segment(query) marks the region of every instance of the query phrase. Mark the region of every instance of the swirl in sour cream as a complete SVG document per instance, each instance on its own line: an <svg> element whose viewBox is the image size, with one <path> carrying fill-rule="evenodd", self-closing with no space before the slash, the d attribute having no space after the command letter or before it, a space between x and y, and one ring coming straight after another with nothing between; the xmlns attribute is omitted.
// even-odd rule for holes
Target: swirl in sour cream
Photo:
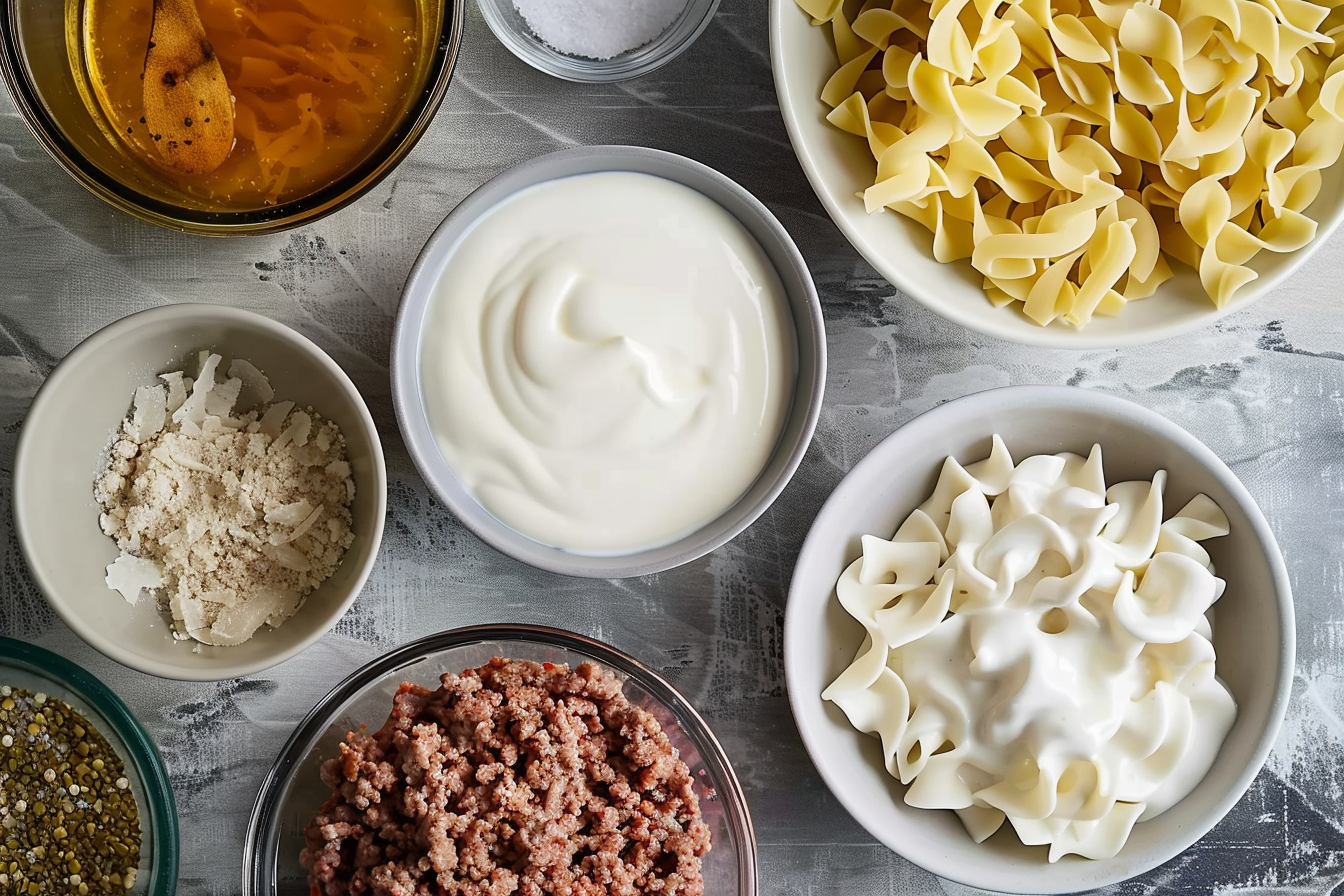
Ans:
<svg viewBox="0 0 1344 896"><path fill-rule="evenodd" d="M1072 454L1030 456L1017 465L997 435L989 459L965 467L948 457L933 494L908 517L891 540L864 535L861 556L844 571L835 588L841 604L868 632L854 662L821 694L839 706L857 730L879 735L888 771L909 786L904 799L912 807L953 809L977 843L992 835L1007 819L1025 845L1048 845L1051 863L1070 853L1100 860L1117 854L1135 823L1156 816L1186 796L1206 774L1237 714L1234 699L1216 676L1209 609L1225 589L1200 541L1229 532L1227 518L1211 499L1201 494L1163 522L1164 470L1147 480L1105 485L1099 445L1085 458Z"/></svg>

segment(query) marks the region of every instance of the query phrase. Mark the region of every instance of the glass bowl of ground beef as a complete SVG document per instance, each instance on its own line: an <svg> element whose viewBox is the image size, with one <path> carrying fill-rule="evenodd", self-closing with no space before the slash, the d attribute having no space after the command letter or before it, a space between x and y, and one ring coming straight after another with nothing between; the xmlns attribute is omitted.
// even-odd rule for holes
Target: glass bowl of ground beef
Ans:
<svg viewBox="0 0 1344 896"><path fill-rule="evenodd" d="M662 677L613 647L568 632L536 626L494 625L458 629L421 638L371 662L331 691L299 725L263 782L246 835L242 892L247 896L333 896L337 894L423 894L429 896L656 894L660 896L754 896L757 891L756 846L744 795L721 747L697 711Z"/></svg>

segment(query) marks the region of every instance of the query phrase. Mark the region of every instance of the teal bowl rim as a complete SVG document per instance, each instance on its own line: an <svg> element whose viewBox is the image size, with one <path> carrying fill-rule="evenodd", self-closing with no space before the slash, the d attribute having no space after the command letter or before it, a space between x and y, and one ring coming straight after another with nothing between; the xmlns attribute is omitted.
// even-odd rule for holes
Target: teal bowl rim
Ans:
<svg viewBox="0 0 1344 896"><path fill-rule="evenodd" d="M92 674L69 660L36 645L0 636L0 667L10 666L50 679L68 689L102 716L124 748L124 758L133 765L147 799L150 820L149 835L153 844L153 854L144 890L145 896L171 896L176 892L180 850L179 827L175 798L166 767L154 741L120 698ZM142 822L142 838L146 830Z"/></svg>

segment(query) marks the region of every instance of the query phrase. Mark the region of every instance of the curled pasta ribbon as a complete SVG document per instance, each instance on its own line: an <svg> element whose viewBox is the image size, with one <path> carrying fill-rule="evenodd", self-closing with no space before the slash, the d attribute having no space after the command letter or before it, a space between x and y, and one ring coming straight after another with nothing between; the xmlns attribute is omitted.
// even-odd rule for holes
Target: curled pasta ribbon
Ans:
<svg viewBox="0 0 1344 896"><path fill-rule="evenodd" d="M1055 7L1044 0L797 0L815 21L830 23L839 65L822 93L832 124L867 140L876 165L874 183L862 193L867 212L887 209L914 219L933 234L933 257L944 262L969 259L993 304L1013 305L1042 326L1057 320L1080 329L1096 315L1117 314L1128 302L1148 298L1172 275L1172 260L1194 267L1213 304L1223 306L1258 275L1249 265L1259 252L1295 252L1315 238L1316 224L1304 214L1320 189L1320 174L1344 152L1344 66L1335 7L1307 0L1077 0Z"/></svg>
<svg viewBox="0 0 1344 896"><path fill-rule="evenodd" d="M1210 498L1200 494L1164 522L1164 476L1106 486L1099 447L1086 458L1069 454L1033 456L1017 464L997 436L987 459L965 466L948 457L930 497L909 516L890 540L865 534L861 552L835 584L840 604L865 628L866 638L852 663L824 691L857 729L880 738L885 768L907 786L904 798L909 806L955 810L975 841L984 840L1007 821L1027 845L1048 845L1051 862L1069 853L1100 859L1117 853L1135 823L1160 813L1185 796L1206 773L1236 714L1232 698L1217 679L1208 611L1224 592L1201 541L1228 533L1228 519ZM1128 226L1117 218L1107 228Z"/></svg>

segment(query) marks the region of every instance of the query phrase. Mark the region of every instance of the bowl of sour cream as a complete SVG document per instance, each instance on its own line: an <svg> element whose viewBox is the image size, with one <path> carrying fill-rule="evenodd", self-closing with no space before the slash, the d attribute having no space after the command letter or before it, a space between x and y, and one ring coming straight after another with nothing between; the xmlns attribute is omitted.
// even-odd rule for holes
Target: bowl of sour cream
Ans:
<svg viewBox="0 0 1344 896"><path fill-rule="evenodd" d="M1242 798L1269 754L1289 700L1294 666L1294 614L1287 572L1269 525L1244 486L1212 450L1159 413L1116 397L1081 388L1022 386L985 391L941 405L912 420L879 444L848 473L817 515L795 565L786 612L783 652L791 707L808 753L833 794L871 835L928 872L969 886L1009 893L1072 893L1116 884L1167 863L1200 839Z"/></svg>
<svg viewBox="0 0 1344 896"><path fill-rule="evenodd" d="M825 374L824 329L816 291L801 255L781 225L757 199L726 176L683 157L643 147L583 147L543 156L504 172L464 200L431 237L407 280L392 347L392 384L398 419L412 457L431 489L462 522L495 548L535 566L563 574L609 578L647 574L686 563L720 546L751 524L777 498L802 459L819 415Z"/></svg>

